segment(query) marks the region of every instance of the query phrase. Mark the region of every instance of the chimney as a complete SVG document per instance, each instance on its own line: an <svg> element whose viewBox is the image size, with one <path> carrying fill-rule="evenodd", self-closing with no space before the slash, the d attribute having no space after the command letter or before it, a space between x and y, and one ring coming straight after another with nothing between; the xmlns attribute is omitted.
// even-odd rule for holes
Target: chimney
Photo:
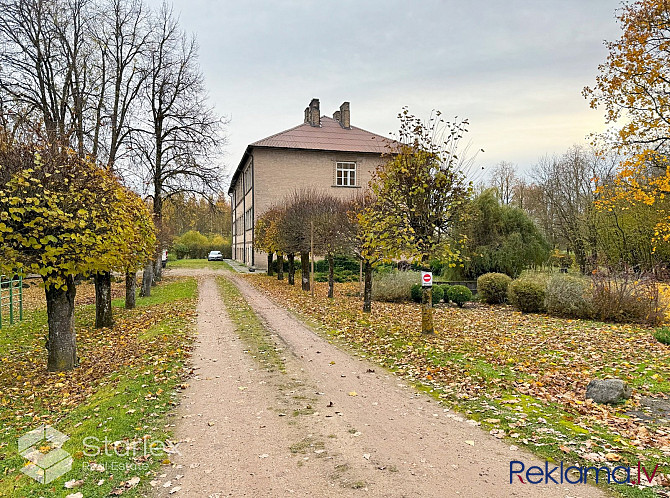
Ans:
<svg viewBox="0 0 670 498"><path fill-rule="evenodd" d="M339 124L341 121L341 114L339 110L333 113L333 119L337 121Z"/></svg>
<svg viewBox="0 0 670 498"><path fill-rule="evenodd" d="M304 123L316 127L320 127L320 108L319 99L314 98L316 99L312 99L309 105L305 110Z"/></svg>
<svg viewBox="0 0 670 498"><path fill-rule="evenodd" d="M339 121L341 126L346 129L350 128L350 102L344 102L340 107L340 112L339 110L340 117Z"/></svg>

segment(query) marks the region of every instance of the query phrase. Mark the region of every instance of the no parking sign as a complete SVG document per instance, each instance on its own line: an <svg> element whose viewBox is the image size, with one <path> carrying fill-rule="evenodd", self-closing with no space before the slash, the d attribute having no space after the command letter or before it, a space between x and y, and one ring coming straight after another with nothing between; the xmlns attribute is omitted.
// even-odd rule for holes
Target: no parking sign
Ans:
<svg viewBox="0 0 670 498"><path fill-rule="evenodd" d="M422 276L422 287L432 287L432 272L428 272L422 271L421 278Z"/></svg>

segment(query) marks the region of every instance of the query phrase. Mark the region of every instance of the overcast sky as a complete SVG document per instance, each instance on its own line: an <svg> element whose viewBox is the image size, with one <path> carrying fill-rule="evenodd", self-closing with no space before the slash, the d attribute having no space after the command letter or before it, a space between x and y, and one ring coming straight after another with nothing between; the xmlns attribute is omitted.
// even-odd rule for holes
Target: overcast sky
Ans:
<svg viewBox="0 0 670 498"><path fill-rule="evenodd" d="M305 107L313 97L320 98L322 114L331 116L343 101L351 101L351 124L385 136L398 129L397 114L405 104L415 114L427 118L432 108L441 110L446 117L469 118L471 148L486 150L477 157L478 166L488 167L503 160L517 164L524 171L543 155L563 152L574 143L586 143L587 134L604 129L602 112L591 110L581 93L584 86L593 84L599 63L605 61L606 51L602 41L616 39L620 33L613 14L620 3L614 0L507 0L495 1L429 0L414 1L298 0L173 0L184 30L196 36L200 46L200 62L216 109L230 119L224 168L228 171L236 166L247 144L301 123Z"/></svg>

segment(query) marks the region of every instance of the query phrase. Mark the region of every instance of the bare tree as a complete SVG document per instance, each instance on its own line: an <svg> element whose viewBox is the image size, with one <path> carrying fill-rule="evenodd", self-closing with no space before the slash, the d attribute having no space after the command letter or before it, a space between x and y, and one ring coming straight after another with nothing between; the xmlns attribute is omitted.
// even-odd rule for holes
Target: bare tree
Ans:
<svg viewBox="0 0 670 498"><path fill-rule="evenodd" d="M326 258L329 266L328 287L328 298L334 298L334 256L349 252L350 242L348 235L351 231L350 225L351 221L348 216L348 204L334 197L328 195L319 200L319 205L315 207L312 221L314 222L315 253Z"/></svg>
<svg viewBox="0 0 670 498"><path fill-rule="evenodd" d="M572 146L563 156L542 157L532 170L532 177L540 188L542 195L542 202L551 216L551 223L558 236L562 238L569 249L574 252L577 263L581 271L585 273L595 265L597 257L597 229L594 202L598 197L597 186L608 180L613 174L617 159L612 156L601 156L592 149L580 146Z"/></svg>
<svg viewBox="0 0 670 498"><path fill-rule="evenodd" d="M490 186L496 189L497 195L502 204L508 205L512 203L514 197L515 187L517 185L518 181L516 174L516 167L514 164L504 161L500 161L493 169L491 173Z"/></svg>
<svg viewBox="0 0 670 498"><path fill-rule="evenodd" d="M197 45L194 39L186 36L180 29L171 9L164 3L152 20L152 35L149 41L148 73L143 92L148 117L133 132L133 146L141 161L142 169L139 173L153 201L154 218L159 234L156 263L154 267L155 277L159 279L161 268L163 202L171 196L183 193L212 194L219 191L220 170L211 160L223 143L220 133L223 122L208 103L202 74L197 62Z"/></svg>
<svg viewBox="0 0 670 498"><path fill-rule="evenodd" d="M62 143L62 138L76 137L76 148L82 157L84 152L84 110L89 79L86 60L89 54L87 39L90 0L56 0L49 2L38 0L1 0L0 5L2 12L0 19L0 89L11 101L11 112L24 115L32 122L42 122L48 137L55 143Z"/></svg>

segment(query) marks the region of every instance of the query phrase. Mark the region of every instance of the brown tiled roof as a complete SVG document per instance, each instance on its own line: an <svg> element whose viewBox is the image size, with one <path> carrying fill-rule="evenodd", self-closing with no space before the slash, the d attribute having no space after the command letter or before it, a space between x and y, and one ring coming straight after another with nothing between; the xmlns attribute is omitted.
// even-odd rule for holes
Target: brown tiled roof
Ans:
<svg viewBox="0 0 670 498"><path fill-rule="evenodd" d="M383 154L389 151L389 146L394 142L390 139L352 126L348 129L343 128L337 121L326 116L321 116L321 127L316 127L306 123L300 125L258 141L251 144L252 147L268 147L336 151L375 153Z"/></svg>

